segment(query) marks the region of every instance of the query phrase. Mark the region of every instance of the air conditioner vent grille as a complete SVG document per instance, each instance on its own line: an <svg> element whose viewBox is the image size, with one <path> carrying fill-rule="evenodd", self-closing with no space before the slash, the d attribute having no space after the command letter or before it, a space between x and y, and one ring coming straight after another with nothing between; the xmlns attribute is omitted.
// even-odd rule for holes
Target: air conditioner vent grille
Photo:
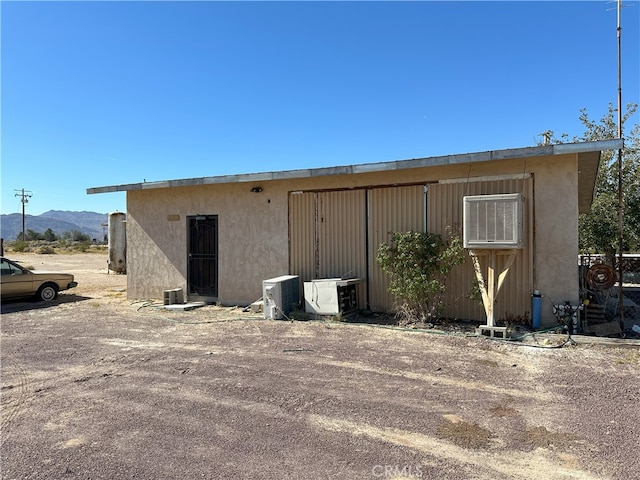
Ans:
<svg viewBox="0 0 640 480"><path fill-rule="evenodd" d="M520 248L524 247L523 226L523 198L521 194L502 194L498 195L481 195L464 197L463 235L464 247L474 249L505 249Z"/></svg>

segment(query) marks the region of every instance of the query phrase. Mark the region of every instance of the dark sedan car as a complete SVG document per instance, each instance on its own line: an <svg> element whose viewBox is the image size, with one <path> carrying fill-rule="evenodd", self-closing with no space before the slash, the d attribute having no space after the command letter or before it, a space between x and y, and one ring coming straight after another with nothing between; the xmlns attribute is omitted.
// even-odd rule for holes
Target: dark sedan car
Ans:
<svg viewBox="0 0 640 480"><path fill-rule="evenodd" d="M50 272L35 270L30 270L9 259L1 257L1 285L0 292L2 299L33 297L43 301L54 300L57 296L59 291L68 289L78 286L72 274L56 272Z"/></svg>

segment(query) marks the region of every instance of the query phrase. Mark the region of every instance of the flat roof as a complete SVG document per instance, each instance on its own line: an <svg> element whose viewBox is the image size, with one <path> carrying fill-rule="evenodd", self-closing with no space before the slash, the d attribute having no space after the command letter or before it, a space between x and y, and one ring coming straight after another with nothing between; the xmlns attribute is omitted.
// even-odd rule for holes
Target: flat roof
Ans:
<svg viewBox="0 0 640 480"><path fill-rule="evenodd" d="M352 165L256 173L214 176L160 181L135 183L87 188L87 194L93 194L186 186L251 182L303 178L400 170L425 167L472 163L500 160L569 154L592 153L598 152L598 162L600 151L622 149L624 145L623 139L613 139L588 142L548 145L499 150L413 159Z"/></svg>

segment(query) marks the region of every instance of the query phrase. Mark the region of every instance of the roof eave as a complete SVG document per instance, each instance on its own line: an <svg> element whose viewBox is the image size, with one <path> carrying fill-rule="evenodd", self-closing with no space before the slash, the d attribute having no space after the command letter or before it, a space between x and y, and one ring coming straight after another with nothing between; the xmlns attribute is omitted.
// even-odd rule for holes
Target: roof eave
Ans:
<svg viewBox="0 0 640 480"><path fill-rule="evenodd" d="M472 153L441 156L386 162L308 169L229 175L126 184L87 188L87 194L94 194L185 186L255 182L336 175L353 174L400 170L415 168L440 166L522 158L592 152L599 152L603 150L611 150L623 148L623 139L618 139L579 143L548 145Z"/></svg>

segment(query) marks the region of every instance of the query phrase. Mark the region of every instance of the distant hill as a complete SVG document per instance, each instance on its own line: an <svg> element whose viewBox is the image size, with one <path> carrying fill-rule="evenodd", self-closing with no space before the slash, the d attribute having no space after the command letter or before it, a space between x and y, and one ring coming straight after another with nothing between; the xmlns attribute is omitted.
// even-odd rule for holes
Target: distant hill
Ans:
<svg viewBox="0 0 640 480"><path fill-rule="evenodd" d="M93 239L102 240L107 229L101 225L108 223L108 214L84 211L80 212L51 210L37 216L29 215L25 215L25 230L30 229L39 233L43 233L49 228L57 235L61 235L65 232L76 230L88 235ZM18 213L12 214L0 215L0 237L8 241L15 240L22 231L22 215Z"/></svg>

